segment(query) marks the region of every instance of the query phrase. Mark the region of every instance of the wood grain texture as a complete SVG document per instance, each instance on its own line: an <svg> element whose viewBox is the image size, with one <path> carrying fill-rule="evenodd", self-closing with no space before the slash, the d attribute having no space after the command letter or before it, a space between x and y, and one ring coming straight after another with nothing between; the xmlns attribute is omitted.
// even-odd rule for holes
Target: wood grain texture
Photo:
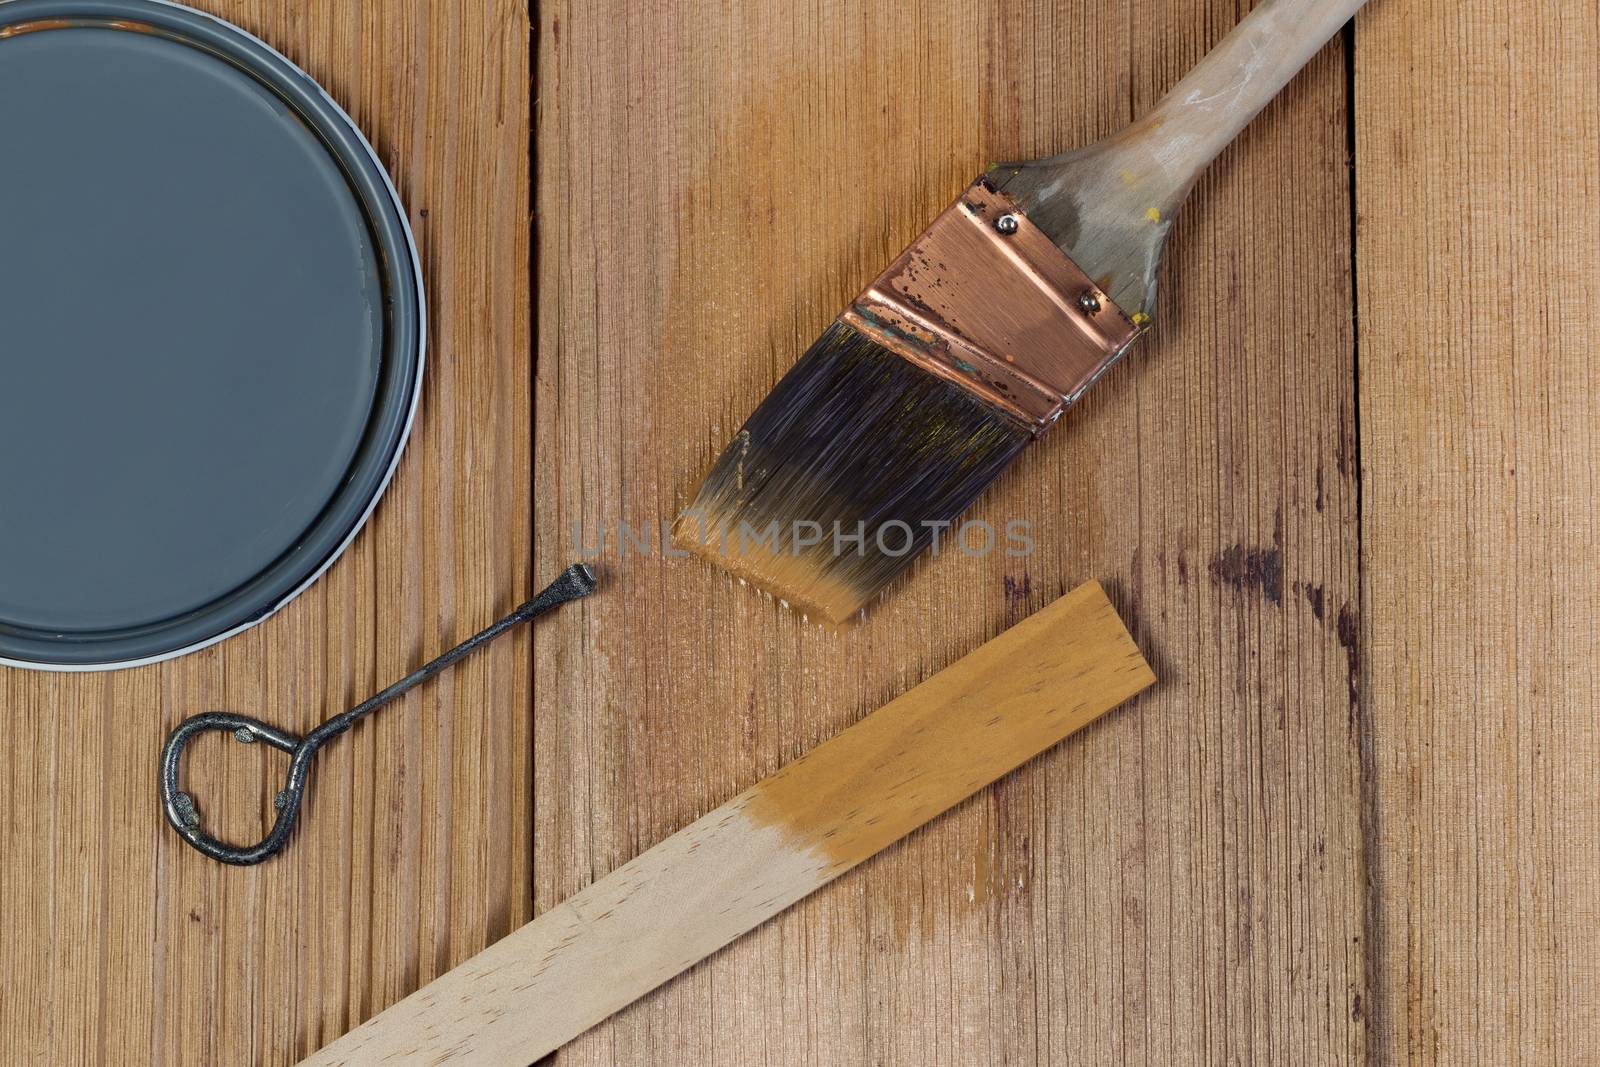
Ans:
<svg viewBox="0 0 1600 1067"><path fill-rule="evenodd" d="M1101 576L1168 685L990 790L568 1046L556 1064L1350 1063L1365 1052L1358 723L1340 618L1354 619L1358 591L1345 63L1340 43L1325 49L1202 181L1171 242L1162 326L979 503L978 518L1033 523L1034 553L926 560L884 605L846 635L809 627L699 562L619 547L619 524L656 531L679 511L742 419L844 304L988 163L1058 152L1108 134L1148 107L1238 20L1237 4L1191 0L1110 3L950 0L636 4L550 0L538 9L538 352L535 435L536 562L545 571L605 534L610 587L584 606L583 624L536 635L534 903L548 909L1087 576Z"/></svg>
<svg viewBox="0 0 1600 1067"><path fill-rule="evenodd" d="M18 1062L284 1063L304 1055L608 872L1088 576L1103 578L1165 684L577 1041L555 1064L1580 1063L1600 1060L1597 672L1595 311L1590 301L1600 234L1600 29L1593 7L1375 0L1358 23L1355 70L1361 449L1357 457L1345 44L1335 42L1219 160L1173 228L1155 332L979 505L980 518L1033 522L1034 554L929 560L863 627L841 636L806 627L695 561L618 550L616 524L670 520L733 430L817 331L975 174L998 159L1044 156L1101 138L1152 105L1250 6L1218 0L963 0L541 3L530 70L528 8L517 2L203 0L291 54L351 108L402 187L422 246L435 316L423 418L391 495L349 557L288 611L257 631L177 664L98 678L0 672L0 1030ZM303 728L474 630L572 560L574 520L589 544L606 528L609 587L390 709L320 757L302 833L285 860L252 872L223 870L182 848L159 821L153 769L164 730L193 710L235 707ZM217 742L196 752L195 790L227 831L257 833L279 768L270 753ZM538 241L527 245L530 77L538 103ZM528 253L537 254L538 361L530 356Z"/></svg>
<svg viewBox="0 0 1600 1067"><path fill-rule="evenodd" d="M486 1067L537 1060L1075 732L1155 682L1154 675L1100 587L1092 581L1067 594L477 955L317 1053L304 1067L445 1061Z"/></svg>
<svg viewBox="0 0 1600 1067"><path fill-rule="evenodd" d="M1385 1064L1600 1064L1600 865L1600 630L1600 575L1594 555L1599 533L1600 369L1594 356L1600 325L1593 287L1600 275L1600 14L1592 4L1506 8L1489 2L1376 2L1358 26L1357 111L1364 591L1363 676L1370 716L1377 1059Z"/></svg>
<svg viewBox="0 0 1600 1067"><path fill-rule="evenodd" d="M188 849L162 822L155 782L163 735L183 716L206 709L237 709L302 732L507 611L531 593L528 136L529 20L523 5L479 0L306 1L199 0L289 54L349 109L395 177L420 243L431 297L429 363L419 422L390 493L352 549L311 591L257 630L172 664L102 676L54 676L0 669L0 958L0 1026L6 1063L289 1063L531 917L530 638L511 636L325 749L313 771L307 810L286 856L256 869L227 869ZM192 752L189 779L215 829L248 841L264 832L284 765L273 753L213 738Z"/></svg>

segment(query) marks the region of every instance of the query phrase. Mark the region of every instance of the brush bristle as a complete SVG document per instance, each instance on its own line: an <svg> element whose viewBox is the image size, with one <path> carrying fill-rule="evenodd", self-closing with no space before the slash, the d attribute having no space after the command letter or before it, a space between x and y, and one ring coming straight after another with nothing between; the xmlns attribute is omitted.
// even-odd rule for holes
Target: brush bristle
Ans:
<svg viewBox="0 0 1600 1067"><path fill-rule="evenodd" d="M956 385L925 371L836 320L774 388L713 466L692 507L677 520L674 540L809 615L840 624L856 614L937 537L943 546L954 542L958 517L1033 437L1029 428Z"/></svg>

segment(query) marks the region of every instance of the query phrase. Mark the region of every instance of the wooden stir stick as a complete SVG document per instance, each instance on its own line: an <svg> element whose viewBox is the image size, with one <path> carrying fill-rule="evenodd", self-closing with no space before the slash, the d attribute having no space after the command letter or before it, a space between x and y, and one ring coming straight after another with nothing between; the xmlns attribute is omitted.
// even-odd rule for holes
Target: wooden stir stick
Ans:
<svg viewBox="0 0 1600 1067"><path fill-rule="evenodd" d="M1072 592L310 1057L304 1064L325 1066L380 1063L527 1064L544 1056L1154 683L1153 674L1098 584L1090 582Z"/></svg>

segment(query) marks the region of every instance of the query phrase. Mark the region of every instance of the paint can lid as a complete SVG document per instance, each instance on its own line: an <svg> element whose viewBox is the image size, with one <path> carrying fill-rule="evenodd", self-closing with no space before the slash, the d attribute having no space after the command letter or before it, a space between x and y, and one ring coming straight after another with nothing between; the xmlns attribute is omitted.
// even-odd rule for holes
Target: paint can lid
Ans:
<svg viewBox="0 0 1600 1067"><path fill-rule="evenodd" d="M0 501L0 662L58 669L95 669L153 661L203 647L268 616L313 581L353 537L384 490L408 433L422 372L424 309L416 256L403 211L383 169L348 117L308 77L263 43L219 19L159 0L15 0L0 6L0 129Z"/></svg>

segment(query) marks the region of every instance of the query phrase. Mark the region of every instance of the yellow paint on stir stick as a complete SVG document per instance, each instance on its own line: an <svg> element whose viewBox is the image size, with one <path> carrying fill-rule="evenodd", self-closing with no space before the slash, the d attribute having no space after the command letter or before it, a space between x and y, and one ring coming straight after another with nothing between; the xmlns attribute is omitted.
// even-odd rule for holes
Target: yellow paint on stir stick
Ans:
<svg viewBox="0 0 1600 1067"><path fill-rule="evenodd" d="M1078 729L1155 680L1099 585L1090 582L1068 594L754 787L735 802L759 824L780 827L797 846L821 849L835 874L840 874Z"/></svg>
<svg viewBox="0 0 1600 1067"><path fill-rule="evenodd" d="M1152 684L1155 678L1098 584L1089 583L1072 592L422 989L305 1061L323 1067L374 1062L527 1063L547 1054Z"/></svg>

